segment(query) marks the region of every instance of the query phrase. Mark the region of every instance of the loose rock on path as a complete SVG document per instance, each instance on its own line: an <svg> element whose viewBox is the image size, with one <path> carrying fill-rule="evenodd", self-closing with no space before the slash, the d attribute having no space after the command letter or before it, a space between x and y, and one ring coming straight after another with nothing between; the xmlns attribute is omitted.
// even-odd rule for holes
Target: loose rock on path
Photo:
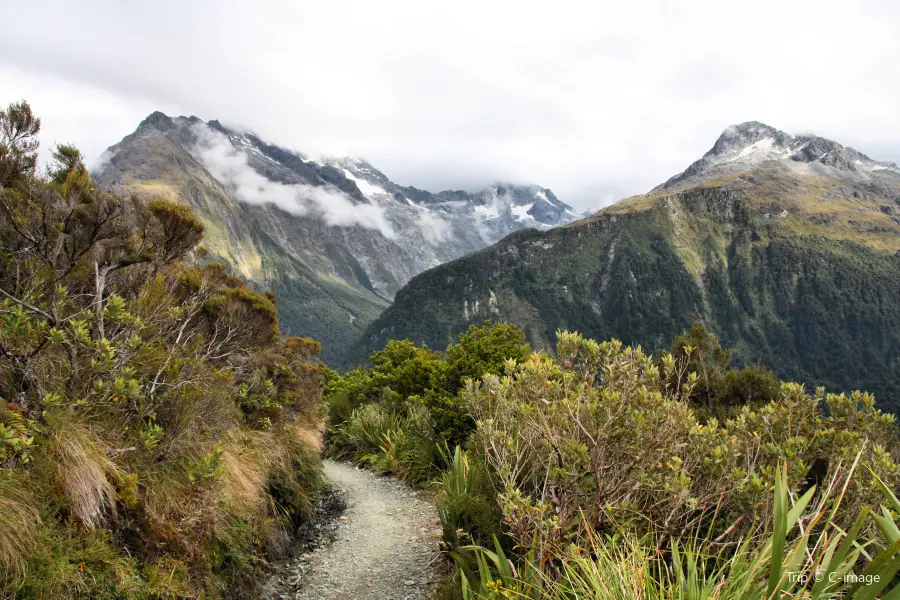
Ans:
<svg viewBox="0 0 900 600"><path fill-rule="evenodd" d="M348 464L325 460L324 467L326 475L343 494L347 509L339 519L333 542L301 555L281 567L266 587L264 598L295 600L424 600L430 597L434 576L432 563L437 556L440 525L434 505L418 491L397 480L379 476Z"/></svg>

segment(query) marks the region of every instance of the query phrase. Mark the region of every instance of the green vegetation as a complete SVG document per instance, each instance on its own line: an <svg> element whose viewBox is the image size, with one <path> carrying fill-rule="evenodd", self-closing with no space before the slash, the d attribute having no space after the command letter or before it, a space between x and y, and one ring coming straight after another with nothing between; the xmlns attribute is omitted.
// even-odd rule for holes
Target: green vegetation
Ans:
<svg viewBox="0 0 900 600"><path fill-rule="evenodd" d="M309 517L315 496L323 486L318 453L325 368L318 360L319 344L308 339L281 337L272 295L253 292L221 265L187 266L180 261L193 255L205 226L188 207L161 198L150 203L102 190L88 175L75 148L59 146L45 178L34 174L38 122L23 101L0 112L0 597L23 599L90 598L211 598L251 596L258 569L286 548L291 528Z"/></svg>
<svg viewBox="0 0 900 600"><path fill-rule="evenodd" d="M723 348L716 337L712 335L697 322L688 332L677 337L672 345L671 354L681 367L670 375L667 382L668 386L676 386L685 373L695 372L698 376L687 398L697 414L705 420L715 416L721 420L729 416L734 416L743 406L759 407L778 398L780 391L780 383L772 372L759 365L746 366L742 368L731 368L733 361L733 353Z"/></svg>
<svg viewBox="0 0 900 600"><path fill-rule="evenodd" d="M487 322L481 326L471 326L443 355L407 341L392 341L383 349L372 354L370 369L359 368L341 376L333 375L326 384L326 398L329 409L329 447L333 454L372 464L380 470L402 476L414 482L422 482L436 475L448 458L448 449L465 442L475 428L475 423L464 404L460 393L468 380L476 379L485 373L500 373L507 359L524 360L530 351L522 332L509 324Z"/></svg>
<svg viewBox="0 0 900 600"><path fill-rule="evenodd" d="M890 213L900 192L886 188L877 192L845 180L830 180L778 171L756 171L677 191L659 191L617 204L582 222L545 232L521 231L488 248L418 275L396 295L395 302L370 327L348 359L351 364L362 363L373 350L384 346L388 338L404 338L441 350L470 325L490 317L521 326L533 347L552 352L556 329L576 330L596 339L616 338L655 352L671 346L677 336L699 321L731 350L737 365L765 365L779 378L834 390L865 389L876 396L879 408L900 413L900 310L894 299L900 297L900 227Z"/></svg>
<svg viewBox="0 0 900 600"><path fill-rule="evenodd" d="M772 498L773 512L771 526L758 528L723 556L720 544L696 534L682 542L673 542L662 560L652 539L627 536L605 540L590 538L584 546L571 546L551 574L531 550L516 570L499 544L493 551L478 547L467 548L475 556L477 571L470 577L461 573L462 600L515 598L553 600L592 598L600 600L654 599L722 599L761 600L771 598L807 598L814 600L835 598L872 599L889 590L883 598L897 597L897 575L900 564L898 533L900 502L888 488L883 486L884 500L894 511L884 506L880 515L863 508L850 531L837 527L830 516L843 504L840 492L830 488L813 504L814 487L798 499L791 498L783 471L776 475ZM880 540L860 533L867 526L877 530Z"/></svg>
<svg viewBox="0 0 900 600"><path fill-rule="evenodd" d="M372 367L329 378L326 397L332 417L328 441L333 451L413 481L435 483L445 550L459 568L457 583L444 587L446 598L708 598L835 597L873 598L890 587L900 565L900 508L893 491L900 487L900 440L894 416L878 410L870 393L809 393L799 384L779 381L762 367L731 368L731 354L699 324L677 337L671 351L655 356L615 340L599 343L576 333L559 332L554 356L530 352L510 325L473 326L442 354L406 341L393 341L371 356ZM426 401L430 394L447 398L455 391L452 404L464 417L461 429L436 428L444 404ZM472 365L461 388L447 375L452 364ZM815 572L835 573L835 580L815 581ZM866 585L856 585L858 575L868 577Z"/></svg>

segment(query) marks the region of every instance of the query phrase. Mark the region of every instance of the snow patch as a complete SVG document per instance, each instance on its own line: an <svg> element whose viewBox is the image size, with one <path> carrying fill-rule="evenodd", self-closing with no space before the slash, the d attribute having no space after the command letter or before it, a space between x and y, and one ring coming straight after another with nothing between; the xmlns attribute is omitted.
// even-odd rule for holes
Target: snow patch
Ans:
<svg viewBox="0 0 900 600"><path fill-rule="evenodd" d="M750 157L757 154L769 153L773 150L775 141L774 138L769 137L758 141L742 149L740 153L731 160L735 161Z"/></svg>
<svg viewBox="0 0 900 600"><path fill-rule="evenodd" d="M535 203L533 202L527 205L521 206L511 206L510 209L513 214L515 219L519 221L526 219L533 219L533 217L527 213L534 207Z"/></svg>
<svg viewBox="0 0 900 600"><path fill-rule="evenodd" d="M375 185L364 179L355 176L352 172L347 169L343 169L345 176L356 184L362 194L369 199L373 199L377 196L389 196L388 192L380 186Z"/></svg>
<svg viewBox="0 0 900 600"><path fill-rule="evenodd" d="M474 210L477 215L485 220L493 219L499 217L499 209L495 203L490 205L478 205L474 206Z"/></svg>

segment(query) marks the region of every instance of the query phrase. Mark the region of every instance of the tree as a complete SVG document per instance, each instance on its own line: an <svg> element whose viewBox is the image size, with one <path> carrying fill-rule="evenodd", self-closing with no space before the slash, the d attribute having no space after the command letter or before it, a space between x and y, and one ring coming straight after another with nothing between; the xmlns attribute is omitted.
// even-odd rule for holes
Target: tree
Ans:
<svg viewBox="0 0 900 600"><path fill-rule="evenodd" d="M41 123L39 118L34 117L29 104L25 100L9 104L7 108L0 111L0 187L6 187L33 174L36 166L39 143L36 137L40 130Z"/></svg>
<svg viewBox="0 0 900 600"><path fill-rule="evenodd" d="M688 398L704 417L727 417L735 409L748 404L763 404L777 398L780 388L779 382L772 372L759 365L749 365L738 369L730 368L733 360L732 353L720 345L717 337L705 329L701 323L695 323L690 330L677 337L672 346L671 353L680 366L669 382L670 386L680 386L679 382L692 372L697 374L697 382Z"/></svg>
<svg viewBox="0 0 900 600"><path fill-rule="evenodd" d="M77 176L86 172L82 154L78 149L71 145L62 144L57 146L52 152L53 164L48 167L48 178L54 183L60 185L64 184L71 173L75 172Z"/></svg>
<svg viewBox="0 0 900 600"><path fill-rule="evenodd" d="M520 363L528 357L531 351L525 333L515 325L508 323L495 323L488 320L479 326L471 324L467 331L459 335L459 343L448 346L445 353L445 359L447 363L448 390L455 393L463 388L467 379L478 380L486 374L502 374L506 360L513 359Z"/></svg>
<svg viewBox="0 0 900 600"><path fill-rule="evenodd" d="M149 208L162 225L163 234L161 242L162 256L167 260L173 260L183 255L197 245L202 238L205 228L203 223L188 206L165 200L158 199L149 203Z"/></svg>

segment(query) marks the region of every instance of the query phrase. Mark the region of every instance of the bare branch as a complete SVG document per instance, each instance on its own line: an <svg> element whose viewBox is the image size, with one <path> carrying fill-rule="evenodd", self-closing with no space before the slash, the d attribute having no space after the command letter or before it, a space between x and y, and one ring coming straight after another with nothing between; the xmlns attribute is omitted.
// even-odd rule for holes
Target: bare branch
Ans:
<svg viewBox="0 0 900 600"><path fill-rule="evenodd" d="M1 288L0 287L0 292L9 299L14 302L28 309L34 313L39 315L50 321L52 325L56 325L56 321L50 314L28 303L13 296Z"/></svg>

